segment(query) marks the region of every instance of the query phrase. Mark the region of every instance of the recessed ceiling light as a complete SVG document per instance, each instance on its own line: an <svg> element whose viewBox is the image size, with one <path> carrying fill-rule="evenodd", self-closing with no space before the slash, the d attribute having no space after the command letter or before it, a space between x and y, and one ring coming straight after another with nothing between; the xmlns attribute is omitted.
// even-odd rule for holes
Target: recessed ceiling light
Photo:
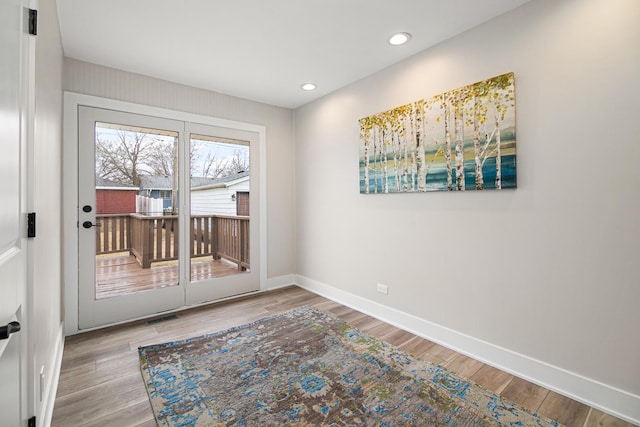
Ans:
<svg viewBox="0 0 640 427"><path fill-rule="evenodd" d="M402 32L401 33L397 33L390 37L389 42L390 44L395 45L400 45L404 44L410 40L412 36L408 33Z"/></svg>
<svg viewBox="0 0 640 427"><path fill-rule="evenodd" d="M303 90L308 91L310 91L316 89L316 84L312 83L306 83L301 86Z"/></svg>

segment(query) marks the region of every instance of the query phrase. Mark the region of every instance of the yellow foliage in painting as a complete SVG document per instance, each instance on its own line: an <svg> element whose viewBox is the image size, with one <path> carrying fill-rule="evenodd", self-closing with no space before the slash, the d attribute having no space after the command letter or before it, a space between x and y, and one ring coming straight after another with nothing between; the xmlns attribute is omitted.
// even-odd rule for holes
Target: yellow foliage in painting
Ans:
<svg viewBox="0 0 640 427"><path fill-rule="evenodd" d="M451 191L451 176L455 172L457 189L464 190L465 167L475 167L476 189L484 189L482 170L487 158L496 158L496 188L500 188L500 162L502 137L514 138L514 131L504 134L504 130L515 127L515 112L514 73L508 73L466 86L454 89L426 99L421 99L359 120L362 144L361 163L363 170L361 177L361 191L368 192L371 188L375 192L402 191L432 191L425 189L430 180L442 180L442 165L446 165L447 185ZM464 164L470 159L474 159L474 166ZM510 149L509 155L515 152L515 142ZM455 153L455 169L452 165ZM509 186L515 187L515 179Z"/></svg>

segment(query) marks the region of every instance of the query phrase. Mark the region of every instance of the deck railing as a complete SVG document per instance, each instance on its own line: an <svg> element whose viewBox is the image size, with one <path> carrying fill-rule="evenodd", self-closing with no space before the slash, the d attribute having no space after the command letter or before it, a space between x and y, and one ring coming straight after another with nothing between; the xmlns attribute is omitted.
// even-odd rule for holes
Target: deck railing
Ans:
<svg viewBox="0 0 640 427"><path fill-rule="evenodd" d="M143 268L150 268L152 263L178 259L179 228L177 215L165 215L151 216L132 213L128 214L102 214L96 216L96 221L102 225L96 229L96 255L128 251L134 255ZM210 256L214 259L224 258L236 263L240 271L250 268L249 255L249 216L194 215L190 221L190 258Z"/></svg>
<svg viewBox="0 0 640 427"><path fill-rule="evenodd" d="M102 214L96 216L96 222L100 224L100 227L96 227L96 254L105 254L128 251L131 245L131 227L130 214Z"/></svg>

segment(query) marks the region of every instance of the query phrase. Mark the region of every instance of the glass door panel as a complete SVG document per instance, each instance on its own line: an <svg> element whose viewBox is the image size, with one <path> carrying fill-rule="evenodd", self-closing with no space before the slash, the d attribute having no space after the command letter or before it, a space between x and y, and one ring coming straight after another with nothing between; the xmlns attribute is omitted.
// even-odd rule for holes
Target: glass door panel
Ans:
<svg viewBox="0 0 640 427"><path fill-rule="evenodd" d="M192 282L200 281L230 275L250 272L250 219L248 205L248 195L250 191L250 161L249 142L205 135L190 134L190 158L191 180L190 186L191 236L190 248L191 256L190 274ZM245 195L246 201L238 213L238 196L241 193Z"/></svg>
<svg viewBox="0 0 640 427"><path fill-rule="evenodd" d="M96 226L96 270L95 285L96 299L115 297L170 286L177 286L179 278L178 238L179 234L178 209L178 175L177 164L178 132L110 123L95 122L95 138Z"/></svg>
<svg viewBox="0 0 640 427"><path fill-rule="evenodd" d="M190 236L186 249L191 257L189 272L190 283L187 289L187 302L194 304L259 290L259 222L253 220L259 217L259 190L257 169L259 153L258 133L187 122L185 134L189 142L189 166L191 177L189 188L189 202L190 212L188 225Z"/></svg>
<svg viewBox="0 0 640 427"><path fill-rule="evenodd" d="M184 306L184 286L180 286L180 272L179 169L179 148L183 122L80 106L79 117L78 183L79 253L79 327L87 328L129 319Z"/></svg>

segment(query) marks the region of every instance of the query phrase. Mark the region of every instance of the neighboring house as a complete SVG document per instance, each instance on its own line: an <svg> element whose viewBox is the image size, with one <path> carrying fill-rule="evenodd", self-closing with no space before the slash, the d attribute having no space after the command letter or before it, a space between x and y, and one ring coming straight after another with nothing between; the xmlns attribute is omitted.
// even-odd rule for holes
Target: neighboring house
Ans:
<svg viewBox="0 0 640 427"><path fill-rule="evenodd" d="M140 177L140 188L138 194L141 196L149 197L155 199L163 199L162 209L171 209L172 190L173 186L172 177L155 175L145 175Z"/></svg>
<svg viewBox="0 0 640 427"><path fill-rule="evenodd" d="M203 177L191 177L191 215L205 215L212 214L236 216L236 215L249 216L249 211L250 172L246 171L216 179ZM144 175L140 179L140 188L137 195L163 200L163 210L171 209L172 178L167 176Z"/></svg>
<svg viewBox="0 0 640 427"><path fill-rule="evenodd" d="M136 212L136 194L140 188L129 185L115 182L102 178L96 177L96 214L104 214L125 213Z"/></svg>
<svg viewBox="0 0 640 427"><path fill-rule="evenodd" d="M200 215L213 214L235 216L249 216L250 171L245 171L239 173L214 180L207 183L195 183L196 178L192 178L191 199L191 215Z"/></svg>

